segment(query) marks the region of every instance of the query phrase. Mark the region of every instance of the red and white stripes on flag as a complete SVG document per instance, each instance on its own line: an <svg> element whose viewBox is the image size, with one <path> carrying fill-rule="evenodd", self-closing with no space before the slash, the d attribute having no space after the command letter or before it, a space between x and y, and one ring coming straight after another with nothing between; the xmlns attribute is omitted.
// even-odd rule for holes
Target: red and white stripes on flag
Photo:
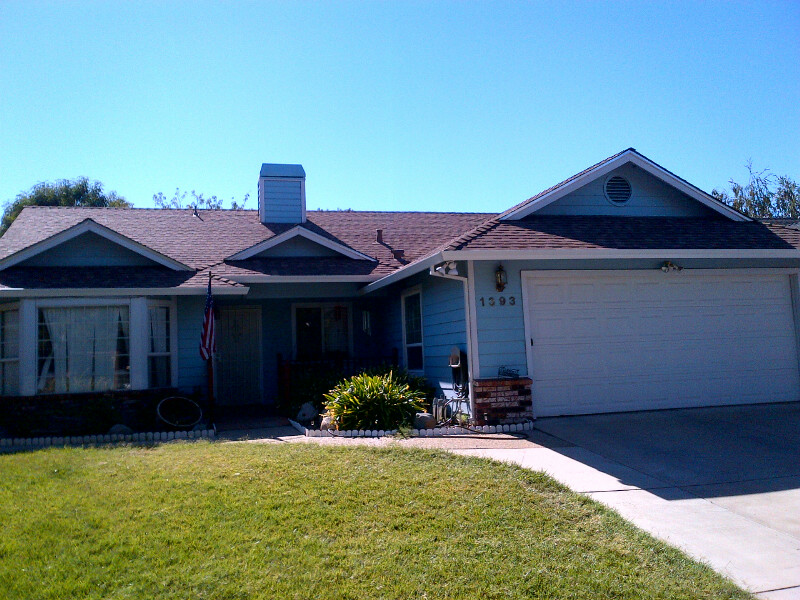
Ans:
<svg viewBox="0 0 800 600"><path fill-rule="evenodd" d="M209 276L208 288L206 301L204 318L200 344L200 354L203 360L210 360L216 350L215 331L215 322L213 310L213 300L211 290L211 277Z"/></svg>

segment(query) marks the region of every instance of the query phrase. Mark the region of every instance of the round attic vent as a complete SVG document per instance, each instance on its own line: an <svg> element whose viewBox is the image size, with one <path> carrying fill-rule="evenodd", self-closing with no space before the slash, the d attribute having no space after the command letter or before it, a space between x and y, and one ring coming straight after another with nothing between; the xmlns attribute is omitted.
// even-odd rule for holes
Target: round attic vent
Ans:
<svg viewBox="0 0 800 600"><path fill-rule="evenodd" d="M624 204L631 198L632 192L631 186L628 180L620 176L613 176L606 181L604 191L608 200L615 204Z"/></svg>

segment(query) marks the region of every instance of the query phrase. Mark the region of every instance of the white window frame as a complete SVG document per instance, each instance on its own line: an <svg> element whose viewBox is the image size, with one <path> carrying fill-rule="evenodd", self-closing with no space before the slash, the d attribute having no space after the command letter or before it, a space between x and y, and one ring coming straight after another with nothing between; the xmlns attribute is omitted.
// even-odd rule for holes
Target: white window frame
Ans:
<svg viewBox="0 0 800 600"><path fill-rule="evenodd" d="M292 355L294 360L297 360L297 341L296 318L296 310L299 308L319 308L321 312L326 308L332 308L338 306L344 306L348 312L348 353L349 357L353 358L353 308L351 302L310 302L308 303L293 303L291 309L292 331ZM324 329L324 320L321 324L322 346L322 352L325 353L324 342L325 338Z"/></svg>
<svg viewBox="0 0 800 600"><path fill-rule="evenodd" d="M401 305L401 321L404 365L409 373L416 375L424 375L425 367L424 336L423 313L422 309L423 305L422 287L419 285L407 289L402 292L400 301ZM418 343L407 343L406 334L406 318L405 299L413 295L419 295L420 321L420 331L421 341ZM408 359L408 347L420 347L422 350L422 369L410 369Z"/></svg>
<svg viewBox="0 0 800 600"><path fill-rule="evenodd" d="M173 297L172 299L148 299L147 304L148 311L146 349L147 377L147 388L150 389L149 385L150 379L150 357L168 356L170 360L170 376L169 387L176 387L178 373L176 352L177 348L177 311L176 302ZM150 333L149 308L168 308L169 332L169 351L165 352L150 352Z"/></svg>
<svg viewBox="0 0 800 600"><path fill-rule="evenodd" d="M20 368L20 356L22 344L21 336L22 330L20 323L21 316L19 308L19 303L0 304L0 313L17 311L18 315L18 327L17 338L18 344L16 358L6 358L0 357L0 363L4 364L15 363L17 364L17 381L18 387L17 394L21 394L21 384L20 379L21 375Z"/></svg>
<svg viewBox="0 0 800 600"><path fill-rule="evenodd" d="M72 392L40 392L38 387L39 383L39 313L42 308L91 308L107 306L119 306L128 308L128 355L129 361L128 388L113 388L105 391L124 391L128 389L133 389L133 365L132 356L133 320L131 301L126 298L85 299L81 298L60 298L35 301L33 314L35 319L35 326L32 346L35 359L35 374L34 389L36 395L68 394ZM73 392L76 393L86 393L84 392Z"/></svg>
<svg viewBox="0 0 800 600"><path fill-rule="evenodd" d="M82 297L60 298L38 298L24 299L18 303L19 309L19 334L20 338L19 363L19 381L20 395L27 396L40 395L37 388L38 378L38 314L40 308L119 306L127 306L129 310L129 336L130 390L149 389L149 366L148 362L149 336L149 305L169 306L170 310L171 362L171 386L176 387L178 380L178 324L177 297L142 297ZM16 304L7 304L1 308L16 306Z"/></svg>

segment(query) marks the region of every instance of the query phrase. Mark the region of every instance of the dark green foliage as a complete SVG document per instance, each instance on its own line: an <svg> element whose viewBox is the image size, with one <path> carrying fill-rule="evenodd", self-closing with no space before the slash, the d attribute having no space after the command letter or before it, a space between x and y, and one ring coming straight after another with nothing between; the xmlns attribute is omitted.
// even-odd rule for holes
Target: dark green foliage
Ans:
<svg viewBox="0 0 800 600"><path fill-rule="evenodd" d="M423 410L424 393L411 389L408 384L395 380L393 372L383 375L360 374L342 382L325 395L327 414L333 418L339 429L343 430L360 429L380 429L391 430L411 423L416 413Z"/></svg>
<svg viewBox="0 0 800 600"><path fill-rule="evenodd" d="M767 169L760 171L754 172L751 161L746 166L750 175L749 181L745 186L731 179L729 183L731 187L730 192L714 189L711 195L718 200L751 217L758 218L785 218L796 219L800 218L800 185L787 176L776 176Z"/></svg>
<svg viewBox="0 0 800 600"><path fill-rule="evenodd" d="M80 177L74 180L62 179L53 183L47 182L40 182L33 186L29 191L18 194L15 200L6 202L0 226L0 236L6 231L25 206L63 206L86 207L129 207L133 205L113 191L106 194L103 190L103 184L98 181L90 181L85 177Z"/></svg>
<svg viewBox="0 0 800 600"><path fill-rule="evenodd" d="M375 367L364 369L361 374L383 376L388 374L392 374L395 381L399 384L404 385L408 385L411 390L423 393L425 399L429 402L433 399L436 391L434 387L428 384L427 380L423 377L409 374L405 369L400 368L395 365L385 363Z"/></svg>

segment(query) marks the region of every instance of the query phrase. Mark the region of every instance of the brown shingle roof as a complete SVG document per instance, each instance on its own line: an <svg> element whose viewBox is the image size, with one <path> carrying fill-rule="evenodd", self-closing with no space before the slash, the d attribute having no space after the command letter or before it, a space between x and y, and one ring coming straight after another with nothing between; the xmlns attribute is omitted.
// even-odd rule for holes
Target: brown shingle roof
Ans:
<svg viewBox="0 0 800 600"><path fill-rule="evenodd" d="M800 231L785 226L755 222L736 222L725 219L688 218L587 216L534 216L518 221L504 221L492 220L477 230L449 245L447 250L504 249L512 250L527 249L568 249L572 248L635 249L800 249Z"/></svg>
<svg viewBox="0 0 800 600"><path fill-rule="evenodd" d="M219 264L228 257L293 228L290 224L261 224L256 211L200 211L200 217L194 216L192 210L37 207L27 207L0 240L0 260L69 228L88 218L156 251L199 270ZM360 261L352 262L371 264L375 276L389 273L422 256L446 241L486 220L491 214L474 213L308 211L306 228L376 259L375 263ZM393 256L392 249L403 249L404 255L400 261ZM376 229L383 229L383 244L376 241ZM353 268L359 273L363 272L364 264Z"/></svg>

